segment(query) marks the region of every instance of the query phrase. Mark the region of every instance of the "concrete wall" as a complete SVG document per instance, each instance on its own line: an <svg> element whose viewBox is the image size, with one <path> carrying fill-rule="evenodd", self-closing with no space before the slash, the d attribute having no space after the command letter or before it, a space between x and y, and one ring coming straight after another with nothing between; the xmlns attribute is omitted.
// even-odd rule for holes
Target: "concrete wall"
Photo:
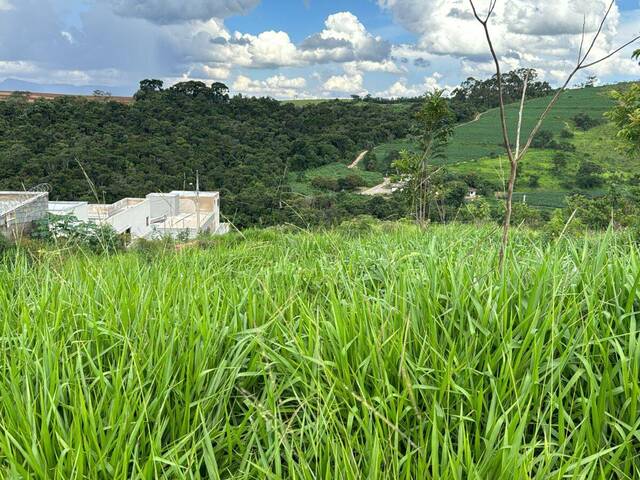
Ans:
<svg viewBox="0 0 640 480"><path fill-rule="evenodd" d="M75 217L80 221L87 222L89 218L88 206L88 202L49 202L49 208L48 206L49 213L56 215L71 215Z"/></svg>
<svg viewBox="0 0 640 480"><path fill-rule="evenodd" d="M8 200L21 200L22 202L4 214L0 215L0 234L9 237L18 237L30 232L33 227L34 222L46 218L48 210L48 193L39 193L21 192L15 193L10 193L0 194L0 198L5 198Z"/></svg>
<svg viewBox="0 0 640 480"><path fill-rule="evenodd" d="M151 217L150 210L150 204L147 200L134 206L125 209L106 219L105 223L111 225L117 233L125 233L128 229L133 237L143 237L147 235L150 230L150 221Z"/></svg>
<svg viewBox="0 0 640 480"><path fill-rule="evenodd" d="M179 212L179 196L173 194L154 193L147 195L147 199L149 202L151 219L155 219L177 215Z"/></svg>

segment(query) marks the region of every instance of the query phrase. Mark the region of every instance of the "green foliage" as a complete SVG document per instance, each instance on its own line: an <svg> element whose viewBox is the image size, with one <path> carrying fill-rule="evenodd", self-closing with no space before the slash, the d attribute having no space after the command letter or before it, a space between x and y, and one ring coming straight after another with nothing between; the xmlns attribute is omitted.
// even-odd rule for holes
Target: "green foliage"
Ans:
<svg viewBox="0 0 640 480"><path fill-rule="evenodd" d="M566 167L569 159L570 158L568 154L564 152L559 152L553 155L553 167L555 172L559 172L563 171Z"/></svg>
<svg viewBox="0 0 640 480"><path fill-rule="evenodd" d="M164 479L269 478L422 479L639 478L640 462L634 426L640 422L637 399L640 383L637 337L639 246L614 233L544 244L529 230L515 231L504 271L496 272L495 257L500 233L493 227L437 226L426 232L412 226L371 225L365 232L287 233L254 230L224 238L217 247L157 255L151 263L135 252L102 257L77 255L61 261L53 254L36 263L24 256L0 265L0 316L3 330L0 387L0 477L32 479Z"/></svg>
<svg viewBox="0 0 640 480"><path fill-rule="evenodd" d="M85 247L95 252L113 252L122 248L123 244L123 240L110 225L104 224L97 224L90 222L83 222L71 215L56 215L50 214L42 220L36 221L31 236L32 239L50 243L63 243L69 246L74 246Z"/></svg>
<svg viewBox="0 0 640 480"><path fill-rule="evenodd" d="M0 235L0 256L11 249L14 245L13 244L8 238L1 234Z"/></svg>
<svg viewBox="0 0 640 480"><path fill-rule="evenodd" d="M603 184L603 180L601 176L603 169L599 164L589 161L582 161L576 174L576 185L581 188L588 189L597 188Z"/></svg>
<svg viewBox="0 0 640 480"><path fill-rule="evenodd" d="M200 82L185 82L164 89L161 80L144 80L133 104L125 105L109 101L93 102L67 97L30 103L18 98L0 103L0 189L17 190L43 183L52 185L51 199L96 201L95 194L106 203L129 197L142 197L151 192L181 189L195 179L195 171L199 171L202 189L221 191L222 210L237 227L273 225L293 221L298 215L289 207L298 197L290 192L288 174L334 164L348 164L359 153L373 145L407 136L412 122L412 113L419 105L408 104L400 109L395 106L372 102L357 104L340 101L327 101L300 107L266 98L228 97L225 85L216 83L208 86ZM97 187L93 192L81 168Z"/></svg>
<svg viewBox="0 0 640 480"><path fill-rule="evenodd" d="M331 177L317 176L312 179L311 184L314 188L320 189L322 190L339 191L340 187L337 179Z"/></svg>
<svg viewBox="0 0 640 480"><path fill-rule="evenodd" d="M554 138L553 132L549 131L550 130L541 129L534 138L531 144L531 147L536 148L550 148L553 141L553 136Z"/></svg>
<svg viewBox="0 0 640 480"><path fill-rule="evenodd" d="M610 120L618 127L618 136L626 142L634 153L640 152L640 83L636 82L623 91L614 91L611 96L615 101L615 106L607 115Z"/></svg>
<svg viewBox="0 0 640 480"><path fill-rule="evenodd" d="M585 113L579 113L572 118L574 123L577 128L583 131L587 131L598 126L604 122L602 120L593 118L589 114Z"/></svg>
<svg viewBox="0 0 640 480"><path fill-rule="evenodd" d="M405 185L404 190L410 197L413 211L417 222L424 223L429 217L430 203L438 201L441 197L438 191L436 175L439 171L433 168L433 162L446 158L446 147L453 132L453 114L443 92L437 90L426 95L422 106L417 114L420 150L416 153L405 150L400 153L400 157L392 165L400 175L402 181Z"/></svg>
<svg viewBox="0 0 640 480"><path fill-rule="evenodd" d="M455 113L457 121L467 121L473 119L476 114L499 106L499 94L497 76L484 80L478 80L474 78L469 78L453 91L450 102L451 108ZM503 90L505 103L517 102L521 97L524 84L524 77L528 76L528 83L527 94L529 98L535 98L547 96L552 92L551 86L546 82L537 81L538 73L532 69L519 69L503 74Z"/></svg>
<svg viewBox="0 0 640 480"><path fill-rule="evenodd" d="M365 186L365 182L362 177L356 174L351 174L338 180L338 185L341 190L352 191L364 186Z"/></svg>

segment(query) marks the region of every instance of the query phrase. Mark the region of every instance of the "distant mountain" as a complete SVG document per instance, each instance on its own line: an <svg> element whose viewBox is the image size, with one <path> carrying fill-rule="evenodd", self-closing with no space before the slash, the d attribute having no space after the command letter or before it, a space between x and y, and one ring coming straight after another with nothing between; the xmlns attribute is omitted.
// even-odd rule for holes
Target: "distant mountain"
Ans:
<svg viewBox="0 0 640 480"><path fill-rule="evenodd" d="M91 95L96 90L100 90L108 92L115 96L130 96L135 92L131 87L123 86L113 86L85 85L81 86L65 84L42 84L10 78L0 82L0 91L26 91L34 93L52 93L72 95Z"/></svg>

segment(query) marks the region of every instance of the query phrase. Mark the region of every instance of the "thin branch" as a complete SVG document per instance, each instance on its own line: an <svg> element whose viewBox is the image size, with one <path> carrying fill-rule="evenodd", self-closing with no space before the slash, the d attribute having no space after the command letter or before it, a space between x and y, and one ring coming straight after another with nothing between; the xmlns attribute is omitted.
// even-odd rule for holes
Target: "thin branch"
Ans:
<svg viewBox="0 0 640 480"><path fill-rule="evenodd" d="M606 60L618 53L622 50L636 42L640 40L640 34L628 42L621 46L617 48L607 55L595 61L588 64L581 65L580 70L584 69L589 68Z"/></svg>
<svg viewBox="0 0 640 480"><path fill-rule="evenodd" d="M528 72L525 76L519 113L517 132L516 143L516 151L515 155L516 159L519 159L520 151L521 132L523 116L525 102L526 98L526 94L528 85Z"/></svg>
<svg viewBox="0 0 640 480"><path fill-rule="evenodd" d="M496 68L496 73L498 85L501 126L505 142L505 146L510 162L513 163L515 159L511 148L507 124L502 81L502 74L498 57L495 50L488 27L488 22L496 6L497 0L493 0L485 21L482 20L479 16L473 0L469 0L475 17L482 24L487 42Z"/></svg>
<svg viewBox="0 0 640 480"><path fill-rule="evenodd" d="M584 14L583 17L583 22L581 40L580 46L577 59L577 63L579 64L582 57L582 53L586 36L586 14Z"/></svg>
<svg viewBox="0 0 640 480"><path fill-rule="evenodd" d="M605 23L615 3L615 0L612 0L606 12L601 21L598 29L591 43L589 48L582 59L579 63L578 66L582 65L586 60L591 52L601 33Z"/></svg>

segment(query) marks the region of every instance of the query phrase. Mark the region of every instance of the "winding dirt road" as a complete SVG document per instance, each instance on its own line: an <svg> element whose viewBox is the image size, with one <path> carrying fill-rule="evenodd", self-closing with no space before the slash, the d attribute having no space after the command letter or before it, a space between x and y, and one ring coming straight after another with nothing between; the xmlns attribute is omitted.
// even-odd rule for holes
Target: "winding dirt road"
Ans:
<svg viewBox="0 0 640 480"><path fill-rule="evenodd" d="M361 161L366 155L366 154L370 151L366 150L362 152L357 156L357 157L348 167L349 169L353 169L356 168Z"/></svg>

